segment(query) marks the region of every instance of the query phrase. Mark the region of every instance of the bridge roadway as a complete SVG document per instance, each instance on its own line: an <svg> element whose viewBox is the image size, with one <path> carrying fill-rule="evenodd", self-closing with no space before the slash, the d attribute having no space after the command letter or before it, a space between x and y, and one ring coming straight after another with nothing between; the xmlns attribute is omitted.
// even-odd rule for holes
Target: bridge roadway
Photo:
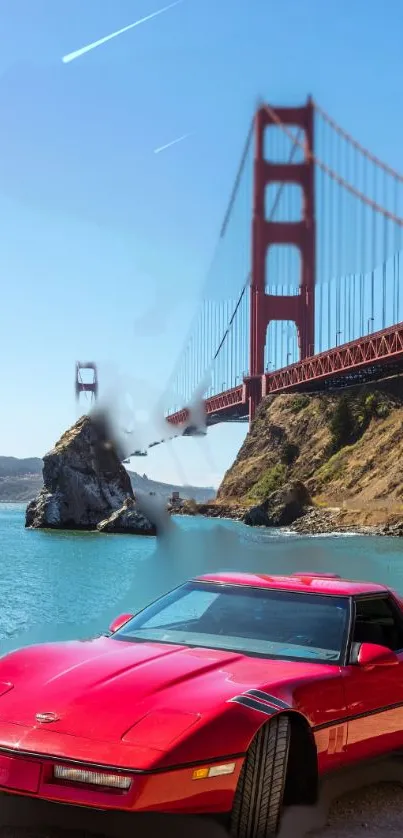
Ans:
<svg viewBox="0 0 403 838"><path fill-rule="evenodd" d="M253 388L258 390L258 401L267 396L276 393L309 392L320 392L380 379L403 371L403 322L310 357L302 361L256 378L246 378L242 384L206 399L205 406L208 426L222 422L249 421L249 397ZM166 417L171 424L180 426L189 420L189 409L183 409ZM185 434L190 435L193 429L189 428Z"/></svg>

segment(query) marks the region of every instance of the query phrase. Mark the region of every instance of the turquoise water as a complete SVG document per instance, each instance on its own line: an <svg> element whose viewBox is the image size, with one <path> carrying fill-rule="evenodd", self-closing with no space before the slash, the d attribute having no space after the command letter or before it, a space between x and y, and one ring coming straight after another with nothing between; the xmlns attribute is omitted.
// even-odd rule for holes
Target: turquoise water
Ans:
<svg viewBox="0 0 403 838"><path fill-rule="evenodd" d="M135 536L33 531L24 530L24 505L0 504L0 654L22 645L45 641L87 636L107 628L111 619L123 612L131 612L195 574L228 569L263 572L323 571L386 583L403 593L403 540L354 536L309 538L266 530L250 529L236 522L189 518L175 519L175 530L169 541Z"/></svg>

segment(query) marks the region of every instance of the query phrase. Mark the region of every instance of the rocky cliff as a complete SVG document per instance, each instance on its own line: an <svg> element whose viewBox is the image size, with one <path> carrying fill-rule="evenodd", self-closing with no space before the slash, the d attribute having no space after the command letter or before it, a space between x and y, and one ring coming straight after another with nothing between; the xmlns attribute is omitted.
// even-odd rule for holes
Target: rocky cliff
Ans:
<svg viewBox="0 0 403 838"><path fill-rule="evenodd" d="M43 459L43 487L37 497L28 505L26 513L26 526L36 528L53 528L93 530L103 521L102 529L108 531L127 531L155 535L155 528L135 507L131 481L109 437L107 426L102 420L84 416L63 435L52 450ZM104 521L119 510L123 510L118 522L115 515L108 526ZM129 513L127 506L127 499L131 500Z"/></svg>
<svg viewBox="0 0 403 838"><path fill-rule="evenodd" d="M313 500L314 508L308 517L315 520L315 532L321 529L320 510L325 510L332 527L352 528L358 526L394 526L403 520L403 386L398 378L376 385L354 388L334 394L306 395L298 394L269 397L262 404L234 463L225 476L218 492L217 503L225 507L241 503L247 508L266 504L269 497L290 485L303 484Z"/></svg>

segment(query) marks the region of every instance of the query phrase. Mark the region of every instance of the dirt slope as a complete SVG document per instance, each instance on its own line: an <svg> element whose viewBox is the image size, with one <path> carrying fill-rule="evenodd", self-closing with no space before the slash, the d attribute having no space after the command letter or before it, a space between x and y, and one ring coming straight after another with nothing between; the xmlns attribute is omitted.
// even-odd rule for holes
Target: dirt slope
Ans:
<svg viewBox="0 0 403 838"><path fill-rule="evenodd" d="M234 463L225 475L217 496L219 502L230 503L235 500L249 505L262 501L272 492L290 480L299 480L305 483L316 503L324 507L334 506L353 511L356 518L360 516L360 523L377 524L393 515L403 515L403 385L398 378L377 385L354 388L335 394L310 396L298 394L270 397L263 402Z"/></svg>

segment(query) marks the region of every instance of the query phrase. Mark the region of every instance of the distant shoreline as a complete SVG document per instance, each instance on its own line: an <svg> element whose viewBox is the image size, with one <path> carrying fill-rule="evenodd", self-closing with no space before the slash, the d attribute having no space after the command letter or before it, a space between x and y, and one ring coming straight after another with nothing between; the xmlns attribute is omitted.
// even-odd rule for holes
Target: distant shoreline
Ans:
<svg viewBox="0 0 403 838"><path fill-rule="evenodd" d="M42 474L43 461L39 458L29 458L21 459L14 457L0 456L0 503L29 503L38 495L43 485ZM139 490L146 492L153 492L169 499L174 492L178 492L183 499L193 498L196 502L206 502L214 499L217 491L211 486L183 486L150 479L144 473L143 475L127 469L134 491Z"/></svg>

